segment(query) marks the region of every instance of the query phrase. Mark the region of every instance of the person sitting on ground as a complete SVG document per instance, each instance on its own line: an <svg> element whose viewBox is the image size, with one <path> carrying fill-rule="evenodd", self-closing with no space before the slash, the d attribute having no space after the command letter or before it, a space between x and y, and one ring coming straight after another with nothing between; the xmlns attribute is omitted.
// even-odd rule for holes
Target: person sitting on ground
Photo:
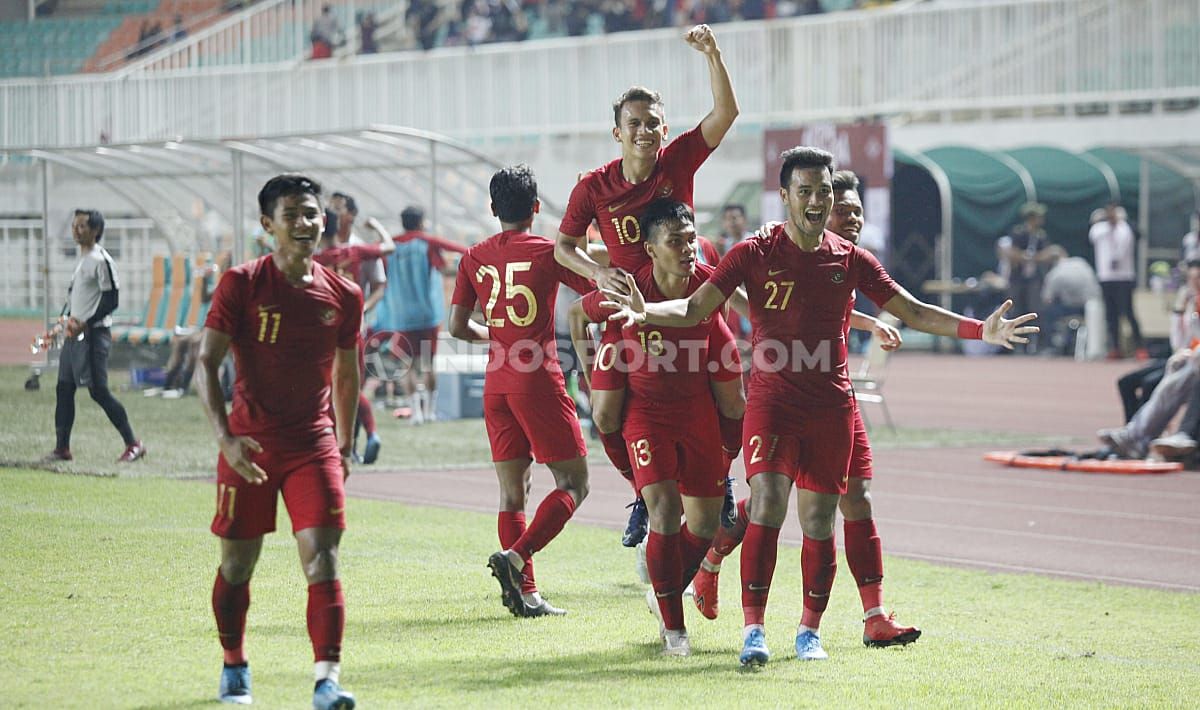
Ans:
<svg viewBox="0 0 1200 710"><path fill-rule="evenodd" d="M1188 263L1187 276L1191 295L1184 310L1173 315L1172 332L1172 345L1175 350L1166 363L1164 376L1146 403L1139 409L1125 426L1117 429L1101 429L1096 436L1120 458L1141 459L1147 455L1151 442L1163 432L1170 421L1187 401L1190 394L1200 381L1200 314L1197 310L1200 299L1200 260Z"/></svg>
<svg viewBox="0 0 1200 710"><path fill-rule="evenodd" d="M190 386L197 362L202 334L202 329L194 327L180 327L175 328L175 333L170 343L170 352L166 366L166 379L162 388L154 387L143 390L144 397L160 396L165 399L178 399L185 395ZM194 269L193 278L204 279L204 284L201 294L202 303L209 304L221 272L229 266L230 253L225 252L213 263Z"/></svg>
<svg viewBox="0 0 1200 710"><path fill-rule="evenodd" d="M1123 406L1125 421L1129 422L1137 411L1149 400L1154 390L1164 377L1167 359L1159 358L1122 376L1117 383ZM1188 340L1186 324L1190 314L1195 314L1195 294L1200 292L1200 287L1192 283L1192 270L1186 263L1184 268L1187 281L1178 291L1172 311L1172 323L1171 344L1176 350ZM1188 264L1200 263L1199 259Z"/></svg>

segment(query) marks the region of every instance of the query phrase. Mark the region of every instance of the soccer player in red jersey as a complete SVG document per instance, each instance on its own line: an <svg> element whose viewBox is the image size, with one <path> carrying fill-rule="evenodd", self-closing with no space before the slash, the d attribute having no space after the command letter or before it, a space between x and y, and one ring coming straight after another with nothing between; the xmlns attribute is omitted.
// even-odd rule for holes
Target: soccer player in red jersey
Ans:
<svg viewBox="0 0 1200 710"><path fill-rule="evenodd" d="M791 485L798 486L798 513L804 537L801 561L804 584L804 612L796 639L797 656L805 660L825 657L817 630L836 571L833 525L840 495L845 494L853 445L853 393L846 364L845 323L855 287L909 326L931 334L979 339L1010 348L1038 328L1026 325L1036 314L1005 319L1012 302L1005 303L981 323L921 302L896 284L870 253L824 229L833 204L831 153L801 146L783 153L780 194L789 219L771 229L768 235L747 240L730 249L709 280L687 299L646 304L632 277L626 277L628 295L611 291L611 304L625 307L615 318L666 326L691 326L711 314L741 283L747 287L753 331L754 357L744 435L744 456L751 489L748 524L741 558L742 602L745 623L740 663L759 666L769 659L763 622L776 559L779 529L786 517Z"/></svg>
<svg viewBox="0 0 1200 710"><path fill-rule="evenodd" d="M613 138L621 145L622 157L586 174L573 189L557 238L555 255L560 264L604 287L623 290L622 277L639 269L648 259L642 243L639 216L652 200L668 197L692 206L694 175L730 129L740 110L713 31L706 25L696 25L684 35L688 44L706 57L714 106L698 125L663 146L669 132L659 94L635 85L615 101ZM632 483L631 467L620 431L625 390L618 380L592 392L592 416L607 454L617 469ZM732 457L740 450L745 400L740 381L713 382L713 391L718 405L724 442ZM598 223L611 266L602 266L586 253L586 232L593 219ZM637 499L622 543L632 548L645 536L645 506ZM605 330L604 343L615 343L621 335L612 328ZM717 358L725 348L719 348L711 354Z"/></svg>
<svg viewBox="0 0 1200 710"><path fill-rule="evenodd" d="M220 451L217 469L217 509L210 529L221 538L221 563L213 586L212 603L225 659L219 695L222 702L250 703L250 677L244 645L250 581L266 534L275 529L277 499L281 493L290 517L308 587L307 623L315 657L314 708L353 708L355 699L338 685L345 605L337 567L339 541L345 526L344 480L349 474L349 454L358 388L357 346L364 302L361 289L312 260L324 221L319 184L301 175L280 175L267 182L258 195L262 227L277 243L273 253L229 270L214 292L202 339L197 375L200 400L217 435ZM238 367L231 413L226 414L218 367L231 347Z"/></svg>
<svg viewBox="0 0 1200 710"><path fill-rule="evenodd" d="M450 334L463 340L489 342L489 359L484 388L484 417L501 492L498 532L502 549L489 557L488 564L501 587L503 603L515 616L528 617L565 614L540 597L534 579L532 557L558 535L588 492L586 449L572 399L567 395L554 333L555 304L560 282L580 292L592 291L590 283L555 262L553 240L528 233L539 206L535 176L525 164L499 170L490 181L491 207L504 230L469 249L459 263L449 322ZM550 467L556 485L539 506L531 524L526 525L525 510L532 463L534 459ZM484 324L470 320L477 303L482 306Z"/></svg>
<svg viewBox="0 0 1200 710"><path fill-rule="evenodd" d="M636 487L648 505L649 527L646 557L652 588L647 591L647 604L659 620L665 655L690 656L690 645L684 623L682 595L718 528L728 466L722 453L716 407L711 394L707 367L710 338L721 323L719 315L687 328L642 327L624 332L621 349L598 358L596 369L626 368L629 394L623 433L632 460ZM712 272L712 267L699 264L700 247L688 205L672 199L652 202L640 219L643 247L651 258L633 276L651 301L685 297L696 290ZM580 357L585 357L592 342L586 333L586 322L604 322L613 311L599 306L604 296L594 291L571 307L571 333ZM719 371L713 376L737 380L742 374L736 371ZM687 522L680 526L681 514Z"/></svg>
<svg viewBox="0 0 1200 710"><path fill-rule="evenodd" d="M335 237L339 231L336 225L339 218L335 212L326 210L327 223L320 244L320 250L313 256L316 262L332 270L353 283L359 283L364 266L376 264L396 249L393 239L378 220L372 217L366 220L366 224L380 239L379 243L366 244L356 241L337 242ZM382 443L377 431L376 423L370 400L360 389L366 377L365 356L365 343L360 340L358 348L359 357L360 391L358 399L353 448L357 449L358 430L364 427L368 435L361 461L365 464L373 464L378 458ZM364 303L364 316L370 304ZM377 290L382 294L382 286Z"/></svg>
<svg viewBox="0 0 1200 710"><path fill-rule="evenodd" d="M838 503L844 519L845 554L859 591L864 610L864 644L879 647L911 643L920 636L920 630L912 627L902 627L884 612L882 601L883 571L880 540L874 522L869 487L873 475L871 450L865 426L855 401L853 415L854 437L846 492ZM732 529L719 531L695 580L695 603L707 618L717 618L718 578L721 562L741 541L746 531L748 501L744 500L738 503L739 516L737 524ZM863 207L858 191L858 179L850 170L835 171L832 178L833 204L825 229L856 245L863 222ZM896 349L902 342L899 332L887 324L855 311L846 323L843 335L848 339L848 328L872 329L880 336L884 349Z"/></svg>

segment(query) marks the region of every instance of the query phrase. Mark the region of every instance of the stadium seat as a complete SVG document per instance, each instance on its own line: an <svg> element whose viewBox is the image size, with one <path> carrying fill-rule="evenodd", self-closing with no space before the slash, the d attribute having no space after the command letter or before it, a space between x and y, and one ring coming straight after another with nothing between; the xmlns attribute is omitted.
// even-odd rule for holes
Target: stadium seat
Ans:
<svg viewBox="0 0 1200 710"><path fill-rule="evenodd" d="M139 337L144 337L144 333L151 328L160 326L165 312L165 305L164 295L169 274L167 268L166 257L157 255L153 257L152 270L152 280L145 310L140 324L131 326L114 326L112 333L115 342L129 342L129 337L134 333L140 333Z"/></svg>
<svg viewBox="0 0 1200 710"><path fill-rule="evenodd" d="M179 322L185 308L184 303L191 280L191 270L187 255L178 254L171 257L170 282L167 301L162 318L156 327L131 332L126 341L131 344L145 344L156 345L168 342L173 334L175 325Z"/></svg>

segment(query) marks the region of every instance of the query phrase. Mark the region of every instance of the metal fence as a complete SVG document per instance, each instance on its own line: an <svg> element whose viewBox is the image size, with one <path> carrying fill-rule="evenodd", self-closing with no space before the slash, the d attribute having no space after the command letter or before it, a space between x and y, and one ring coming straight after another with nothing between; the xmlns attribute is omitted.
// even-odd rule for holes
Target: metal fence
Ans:
<svg viewBox="0 0 1200 710"><path fill-rule="evenodd" d="M704 63L672 29L310 62L187 69L145 69L127 74L0 82L0 149L190 138L197 139L333 130L383 123L426 129L467 140L568 134L605 128L608 102L633 82L660 89L676 121L700 117L712 105ZM832 14L813 18L725 24L715 28L740 99L743 126L865 116L908 117L938 113L1103 105L1200 99L1200 4L1194 0L997 0L993 2L943 2L923 4L901 11L882 9Z"/></svg>
<svg viewBox="0 0 1200 710"><path fill-rule="evenodd" d="M43 304L44 263L43 258L46 242L43 238L42 219L38 218L0 219L0 310L41 316ZM152 220L137 218L115 218L107 220L102 244L116 261L121 300L118 315L131 318L139 317L148 299L154 255L168 255L168 244L155 230ZM56 315L65 300L70 279L77 260L77 249L67 232L51 241L49 267L51 313Z"/></svg>

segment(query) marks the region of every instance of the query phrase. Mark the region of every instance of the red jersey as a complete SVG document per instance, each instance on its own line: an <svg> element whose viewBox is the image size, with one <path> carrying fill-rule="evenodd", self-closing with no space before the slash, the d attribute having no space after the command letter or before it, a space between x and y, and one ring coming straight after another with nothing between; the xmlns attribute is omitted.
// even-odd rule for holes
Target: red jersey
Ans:
<svg viewBox="0 0 1200 710"><path fill-rule="evenodd" d="M328 268L354 283L359 283L363 263L369 261L383 257L381 244L354 244L342 243L322 249L314 255L314 261Z"/></svg>
<svg viewBox="0 0 1200 710"><path fill-rule="evenodd" d="M418 230L412 230L394 236L395 244L401 244L420 239L428 244L428 257L430 266L435 269L440 270L446 266L446 259L441 251L446 250L462 254L466 253L468 249L462 245L440 237Z"/></svg>
<svg viewBox="0 0 1200 710"><path fill-rule="evenodd" d="M490 337L489 360L483 394L548 393L565 391L565 383L558 357L554 328L555 303L560 282L583 294L594 289L590 282L558 264L554 257L554 241L544 237L517 231L504 231L470 248L459 263L452 304L473 310L477 302L481 304Z"/></svg>
<svg viewBox="0 0 1200 710"><path fill-rule="evenodd" d="M693 327L677 328L643 324L623 330L623 352L610 355L602 352L597 354L597 367L604 367L607 357L622 357L622 361L628 368L628 389L631 395L630 407L649 406L660 408L689 403L692 398L710 391L708 367L708 343L715 324L716 312ZM652 263L646 263L634 275L647 303L670 300L659 289L654 277ZM598 304L608 298L598 290L583 298L583 307L591 321L604 323L613 311ZM684 297L694 293L713 273L712 267L697 263Z"/></svg>
<svg viewBox="0 0 1200 710"><path fill-rule="evenodd" d="M654 169L649 178L636 185L629 183L622 174L622 160L618 159L588 173L573 189L559 231L571 237L584 237L593 219L597 220L602 238L608 249L611 263L632 273L649 261L642 244L639 217L652 200L668 197L692 206L695 173L713 151L704 140L701 130L698 126L674 139L661 149Z"/></svg>
<svg viewBox="0 0 1200 710"><path fill-rule="evenodd" d="M748 398L762 397L802 405L848 405L853 394L847 368L845 330L856 287L880 306L898 293L899 288L871 253L826 230L820 247L812 253L802 251L789 237L782 223L765 238L751 238L737 244L722 259L710 281L728 297L741 283L746 285L753 331L754 361Z"/></svg>
<svg viewBox="0 0 1200 710"><path fill-rule="evenodd" d="M230 336L237 371L232 410L229 417L230 432L236 435L263 436L285 440L285 445L308 446L319 431L331 427L331 382L335 349L355 349L362 317L363 297L359 287L317 263L313 265L313 281L304 287L293 287L268 255L229 270L220 281L214 293L205 326Z"/></svg>

